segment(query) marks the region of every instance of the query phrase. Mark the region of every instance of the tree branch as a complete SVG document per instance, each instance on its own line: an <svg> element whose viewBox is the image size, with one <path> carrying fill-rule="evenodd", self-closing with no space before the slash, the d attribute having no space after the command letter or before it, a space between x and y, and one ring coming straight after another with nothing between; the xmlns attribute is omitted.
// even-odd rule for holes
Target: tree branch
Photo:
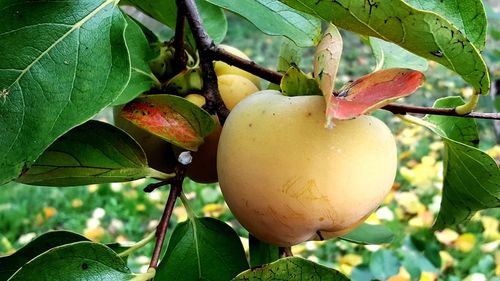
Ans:
<svg viewBox="0 0 500 281"><path fill-rule="evenodd" d="M156 243L154 248L152 257L150 263L150 268L157 268L162 248L165 238L168 227L169 222L172 214L175 203L182 191L182 185L184 178L186 168L187 167L179 163L178 163L175 169L176 176L174 181L171 184L171 189L166 203L165 208L159 223L156 229Z"/></svg>
<svg viewBox="0 0 500 281"><path fill-rule="evenodd" d="M186 54L184 45L185 31L185 13L183 8L179 6L179 2L182 2L182 0L177 0L177 13L176 26L173 45L175 50L174 55L174 63L175 73L178 73L184 70L186 67L188 59Z"/></svg>
<svg viewBox="0 0 500 281"><path fill-rule="evenodd" d="M216 113L219 118L219 121L223 124L229 113L229 111L223 102L218 89L217 78L213 64L214 59L212 50L215 48L215 44L209 36L204 28L194 0L177 0L178 8L183 9L197 45L200 57L200 65L202 73L203 83L203 94L206 100L206 105L204 106L210 114Z"/></svg>

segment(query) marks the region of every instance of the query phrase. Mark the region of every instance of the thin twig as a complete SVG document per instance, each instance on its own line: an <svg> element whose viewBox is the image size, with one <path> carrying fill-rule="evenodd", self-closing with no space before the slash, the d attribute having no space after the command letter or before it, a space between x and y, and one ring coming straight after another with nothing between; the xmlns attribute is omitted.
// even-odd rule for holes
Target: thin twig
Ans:
<svg viewBox="0 0 500 281"><path fill-rule="evenodd" d="M175 73L179 73L185 69L188 59L186 54L184 45L185 29L185 14L183 8L178 4L184 0L177 0L177 13L176 26L174 38L174 47L175 51L174 56L174 61Z"/></svg>
<svg viewBox="0 0 500 281"><path fill-rule="evenodd" d="M223 124L229 113L229 111L224 104L218 90L217 79L213 64L212 48L216 47L214 43L207 33L203 25L194 0L186 0L182 1L178 1L178 7L183 9L197 45L200 57L200 65L203 76L203 94L206 100L206 104L204 107L208 112L212 114L216 113L219 118L219 121Z"/></svg>
<svg viewBox="0 0 500 281"><path fill-rule="evenodd" d="M422 114L439 115L458 117L467 118L472 118L487 119L500 120L500 113L488 113L472 112L468 114L462 115L456 113L454 108L432 108L428 107L412 106L400 104L390 104L383 107L382 109L387 110L395 114L418 113Z"/></svg>
<svg viewBox="0 0 500 281"><path fill-rule="evenodd" d="M162 248L165 238L168 227L169 222L172 214L175 203L182 191L182 185L185 173L186 168L187 167L179 163L176 167L175 171L176 175L175 179L172 183L170 192L166 203L165 208L159 223L156 229L156 242L150 264L150 268L157 268Z"/></svg>

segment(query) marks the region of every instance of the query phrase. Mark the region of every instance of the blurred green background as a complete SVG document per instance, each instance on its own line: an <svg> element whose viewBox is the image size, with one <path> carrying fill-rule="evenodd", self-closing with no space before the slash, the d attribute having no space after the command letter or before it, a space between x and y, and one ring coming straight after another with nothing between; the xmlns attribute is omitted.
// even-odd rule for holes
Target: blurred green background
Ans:
<svg viewBox="0 0 500 281"><path fill-rule="evenodd" d="M378 246L362 246L339 240L332 240L324 242L309 242L293 247L294 253L325 265L332 266L350 276L354 280L364 281L374 277L393 281L418 280L477 281L500 281L500 256L499 209L486 210L475 215L470 223L435 233L430 228L439 208L442 183L442 144L439 139L424 128L406 125L387 112L379 110L374 114L389 124L397 139L400 159L398 176L391 192L383 204L367 221L374 223L384 223L395 231L396 238L393 244ZM116 242L128 243L139 240L155 229L168 194L168 187L148 194L142 191L149 181L141 180L131 183L98 185L62 188L36 187L13 183L0 187L0 255L10 254L43 232L53 229L65 229L81 233L93 240L107 243ZM229 29L224 43L234 46L242 50L258 63L271 68L275 67L282 39L264 35L251 24L239 17L228 14ZM401 101L409 104L431 106L435 98L453 95L469 96L472 91L459 77L443 67L431 63L426 73L426 82L414 95ZM219 188L216 184L202 185L186 180L184 190L198 214L218 218L228 222L245 238L247 234L233 217L224 202ZM355 34L343 31L344 49L338 79L343 83L371 72L375 64L370 48ZM493 81L500 79L500 12L489 9L490 24L487 47L483 54L489 65ZM478 120L481 130L481 148L500 160L499 134L493 121ZM129 258L130 267L136 271L145 271L153 247L151 243ZM491 96L481 98L479 111L490 112L499 111L499 103ZM169 233L178 221L186 219L186 213L179 204L175 209ZM311 70L312 49L305 51L301 68L306 72Z"/></svg>

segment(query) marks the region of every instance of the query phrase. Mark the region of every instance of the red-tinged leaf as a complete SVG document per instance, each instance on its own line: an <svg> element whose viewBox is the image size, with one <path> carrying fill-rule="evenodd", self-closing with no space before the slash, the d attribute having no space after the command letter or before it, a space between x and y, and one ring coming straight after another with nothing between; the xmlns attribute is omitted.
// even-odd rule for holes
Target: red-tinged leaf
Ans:
<svg viewBox="0 0 500 281"><path fill-rule="evenodd" d="M329 27L323 36L316 50L313 62L313 70L314 76L318 83L326 101L328 101L333 92L335 85L335 81L342 51L343 43L342 38L338 30L334 25L330 24Z"/></svg>
<svg viewBox="0 0 500 281"><path fill-rule="evenodd" d="M332 95L327 103L326 115L327 121L327 125L330 126L332 119L341 119L339 120L351 119L370 112L380 108L401 97L407 96L415 92L418 87L422 84L424 77L423 73L412 69L396 68L391 68L378 71L364 76L342 88L337 95Z"/></svg>
<svg viewBox="0 0 500 281"><path fill-rule="evenodd" d="M204 137L210 134L213 130L215 126L214 122L210 115L202 109L181 97L161 94L163 95L151 95L135 99L126 105L121 112L121 116L134 124L151 133L158 136L175 145L189 150L196 151L203 142Z"/></svg>

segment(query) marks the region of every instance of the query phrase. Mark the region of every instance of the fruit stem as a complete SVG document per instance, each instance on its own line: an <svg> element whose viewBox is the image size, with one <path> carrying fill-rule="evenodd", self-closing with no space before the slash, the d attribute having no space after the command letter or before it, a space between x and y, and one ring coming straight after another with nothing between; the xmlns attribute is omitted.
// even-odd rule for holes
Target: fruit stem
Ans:
<svg viewBox="0 0 500 281"><path fill-rule="evenodd" d="M427 128L431 128L436 129L438 128L432 123L426 121L420 118L409 115L403 115L397 114L396 116L402 120L406 122L411 123L415 125L423 126Z"/></svg>
<svg viewBox="0 0 500 281"><path fill-rule="evenodd" d="M455 112L459 115L465 115L470 113L474 110L477 105L479 98L479 93L476 91L475 91L472 96L470 100L467 103L460 106L458 106L455 108Z"/></svg>
<svg viewBox="0 0 500 281"><path fill-rule="evenodd" d="M154 239L155 235L155 232L152 232L149 234L144 238L133 245L128 249L118 254L119 257L125 257L132 253L141 248L147 244Z"/></svg>
<svg viewBox="0 0 500 281"><path fill-rule="evenodd" d="M146 273L139 274L134 277L135 278L130 279L130 281L142 281L151 280L155 277L156 273L156 272L155 268L149 268Z"/></svg>

